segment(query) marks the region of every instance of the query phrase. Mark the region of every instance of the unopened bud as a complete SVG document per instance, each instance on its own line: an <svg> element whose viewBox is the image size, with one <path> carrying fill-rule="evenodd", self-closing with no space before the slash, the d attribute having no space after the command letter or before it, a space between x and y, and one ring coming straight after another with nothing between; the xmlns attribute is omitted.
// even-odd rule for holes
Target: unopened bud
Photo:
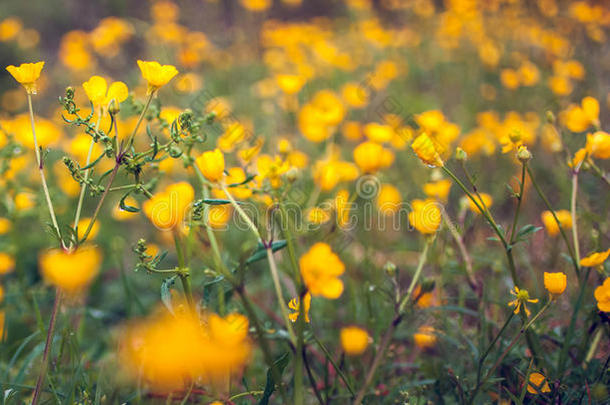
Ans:
<svg viewBox="0 0 610 405"><path fill-rule="evenodd" d="M297 180L299 173L298 169L295 167L291 167L286 173L286 179L291 183Z"/></svg>
<svg viewBox="0 0 610 405"><path fill-rule="evenodd" d="M519 146L517 154L518 159L522 162L524 163L528 161L532 158L532 154L531 153L527 148L528 147L521 145L523 146Z"/></svg>
<svg viewBox="0 0 610 405"><path fill-rule="evenodd" d="M456 150L455 156L456 160L462 162L467 160L467 154L462 148L458 147Z"/></svg>
<svg viewBox="0 0 610 405"><path fill-rule="evenodd" d="M546 112L546 119L549 124L555 124L556 120L556 118L553 112L549 110L547 111Z"/></svg>
<svg viewBox="0 0 610 405"><path fill-rule="evenodd" d="M397 266L392 262L387 261L383 268L383 270L391 277L393 277L395 275Z"/></svg>
<svg viewBox="0 0 610 405"><path fill-rule="evenodd" d="M120 104L114 99L112 99L108 107L108 111L111 115L115 115L119 113L120 109Z"/></svg>

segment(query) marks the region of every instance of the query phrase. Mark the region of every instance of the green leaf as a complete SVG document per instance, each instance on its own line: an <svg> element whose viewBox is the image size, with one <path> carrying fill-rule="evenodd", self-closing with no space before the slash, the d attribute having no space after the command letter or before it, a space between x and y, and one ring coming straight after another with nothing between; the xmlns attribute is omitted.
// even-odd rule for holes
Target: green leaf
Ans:
<svg viewBox="0 0 610 405"><path fill-rule="evenodd" d="M266 256L266 249L260 242L252 255L244 262L248 265L260 260L264 259ZM277 251L284 248L288 243L284 240L273 241L271 247L273 252Z"/></svg>
<svg viewBox="0 0 610 405"><path fill-rule="evenodd" d="M518 241L523 241L525 240L533 234L537 232L543 228L541 227L537 227L531 224L526 224L528 225L523 226L517 233L515 240Z"/></svg>
<svg viewBox="0 0 610 405"><path fill-rule="evenodd" d="M231 204L231 201L227 199L213 199L209 198L211 199L206 199L200 200L202 203L212 205L222 205Z"/></svg>
<svg viewBox="0 0 610 405"><path fill-rule="evenodd" d="M177 275L174 275L168 278L167 278L162 282L160 291L162 303L167 307L169 311L173 314L173 309L171 299L171 290L170 292L171 287L175 282Z"/></svg>
<svg viewBox="0 0 610 405"><path fill-rule="evenodd" d="M248 175L244 181L237 183L233 183L226 186L228 187L235 187L243 185L248 183L253 180L256 176L257 175Z"/></svg>
<svg viewBox="0 0 610 405"><path fill-rule="evenodd" d="M136 207L130 206L125 204L125 199L130 195L133 190L131 190L123 196L120 201L119 205L120 209L125 211L134 213L140 211L140 209Z"/></svg>
<svg viewBox="0 0 610 405"><path fill-rule="evenodd" d="M284 370L288 363L289 359L288 352L285 352L275 360L271 368L268 369L267 374L267 378L265 387L264 392L262 397L258 403L258 405L268 405L271 396L275 390L276 386L281 381L275 381L273 369L275 369L279 378L281 376Z"/></svg>

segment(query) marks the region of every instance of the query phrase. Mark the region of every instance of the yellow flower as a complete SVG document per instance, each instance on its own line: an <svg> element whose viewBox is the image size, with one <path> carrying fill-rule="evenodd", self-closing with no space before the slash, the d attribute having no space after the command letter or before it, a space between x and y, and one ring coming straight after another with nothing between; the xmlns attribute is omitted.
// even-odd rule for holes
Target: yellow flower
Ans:
<svg viewBox="0 0 610 405"><path fill-rule="evenodd" d="M83 83L83 87L89 99L95 107L107 107L113 99L118 103L123 102L128 96L128 89L125 83L119 81L111 83L109 88L106 81L103 77L97 76L92 76L89 80Z"/></svg>
<svg viewBox="0 0 610 405"><path fill-rule="evenodd" d="M391 141L395 134L393 128L389 125L384 125L376 123L369 123L364 126L364 133L370 141L380 143L387 142Z"/></svg>
<svg viewBox="0 0 610 405"><path fill-rule="evenodd" d="M327 244L322 242L318 242L311 247L309 251L302 256L299 261L300 270L303 280L309 291L313 296L317 296L321 295L330 299L336 299L343 293L343 282L338 278L345 272L345 267L337 255L331 251L331 247Z"/></svg>
<svg viewBox="0 0 610 405"><path fill-rule="evenodd" d="M412 210L408 215L409 221L414 228L423 234L434 234L438 229L441 222L441 213L438 206L438 202L432 199L422 200L416 199L411 202Z"/></svg>
<svg viewBox="0 0 610 405"><path fill-rule="evenodd" d="M246 173L242 168L238 167L228 169L228 174L225 179L225 183L228 185L235 184L240 184L246 180ZM236 186L234 187L230 187L231 194L237 199L243 200L249 198L252 194L252 190L246 186Z"/></svg>
<svg viewBox="0 0 610 405"><path fill-rule="evenodd" d="M606 250L607 251L593 253L586 257L580 260L580 265L584 267L592 267L601 266L607 259L610 255L610 249Z"/></svg>
<svg viewBox="0 0 610 405"><path fill-rule="evenodd" d="M191 203L194 197L194 191L191 185L185 182L180 182L169 186L164 190L153 195L152 198L144 202L142 207L145 214L155 226L162 230L167 230L172 229L179 225L185 218Z"/></svg>
<svg viewBox="0 0 610 405"><path fill-rule="evenodd" d="M536 372L530 374L529 381L527 388L527 392L534 394L538 394L539 392L546 393L550 392L550 388L545 376L540 373Z"/></svg>
<svg viewBox="0 0 610 405"><path fill-rule="evenodd" d="M8 232L12 229L12 223L9 219L0 217L0 235L6 234Z"/></svg>
<svg viewBox="0 0 610 405"><path fill-rule="evenodd" d="M229 221L233 212L233 208L230 204L221 205L213 206L209 208L207 217L207 221L210 226L215 229L223 229Z"/></svg>
<svg viewBox="0 0 610 405"><path fill-rule="evenodd" d="M434 143L426 133L421 133L413 142L411 146L414 151L423 163L429 166L434 167L443 166L444 164L440 156L435 147Z"/></svg>
<svg viewBox="0 0 610 405"><path fill-rule="evenodd" d="M324 224L330 220L330 215L327 211L322 208L318 207L313 207L307 211L307 219L309 223L316 224Z"/></svg>
<svg viewBox="0 0 610 405"><path fill-rule="evenodd" d="M606 278L603 283L603 284L597 287L594 293L594 296L597 301L597 305L600 311L606 312L610 312L610 278Z"/></svg>
<svg viewBox="0 0 610 405"><path fill-rule="evenodd" d="M474 195L474 197L482 208L485 209L489 209L489 208L493 203L493 199L489 194L485 193L480 193L480 198L476 195ZM468 199L469 207L470 210L475 213L480 214L482 214L481 213L479 209L471 199Z"/></svg>
<svg viewBox="0 0 610 405"><path fill-rule="evenodd" d="M537 303L539 299L530 299L528 291L523 289L520 290L516 285L513 290L515 291L511 290L511 294L515 296L516 298L508 303L509 306L514 306L515 308L514 313L517 314L519 313L522 306L528 318L531 312L530 312L526 305L528 303Z"/></svg>
<svg viewBox="0 0 610 405"><path fill-rule="evenodd" d="M11 65L6 68L9 73L14 77L16 81L23 85L23 86L29 94L36 94L37 92L36 82L40 76L42 70L45 62L41 61L36 63L23 63L18 67Z"/></svg>
<svg viewBox="0 0 610 405"><path fill-rule="evenodd" d="M377 208L382 215L390 215L395 213L399 211L402 206L402 198L400 192L397 188L390 184L382 184L377 195L376 202Z"/></svg>
<svg viewBox="0 0 610 405"><path fill-rule="evenodd" d="M355 162L364 173L376 173L379 169L387 167L391 165L394 159L393 153L376 142L366 141L357 146L354 150L353 154Z"/></svg>
<svg viewBox="0 0 610 405"><path fill-rule="evenodd" d="M41 273L45 281L59 288L69 294L77 294L87 288L97 274L102 262L102 254L98 248L91 246L81 246L76 249L71 251L60 249L52 249L42 253L39 257L39 264Z"/></svg>
<svg viewBox="0 0 610 405"><path fill-rule="evenodd" d="M341 329L340 334L340 339L343 350L347 355L353 356L357 356L362 354L366 349L369 343L369 336L367 332L363 329L359 327L355 326L349 326Z"/></svg>
<svg viewBox="0 0 610 405"><path fill-rule="evenodd" d="M435 333L435 330L432 326L423 326L419 327L417 332L413 336L415 344L421 349L428 349L433 348L436 344L438 338Z"/></svg>
<svg viewBox="0 0 610 405"><path fill-rule="evenodd" d="M445 179L441 180L424 184L423 189L424 192L428 197L437 199L442 202L446 202L447 201L452 183L450 180Z"/></svg>
<svg viewBox="0 0 610 405"><path fill-rule="evenodd" d="M602 131L598 131L592 134L588 134L587 137L586 149L590 155L590 156L601 159L610 159L610 134Z"/></svg>
<svg viewBox="0 0 610 405"><path fill-rule="evenodd" d="M79 220L78 225L78 238L80 239L84 237L84 234L89 225L91 218L83 218ZM99 221L96 221L93 225L88 236L89 239L94 239L97 235L99 233L100 223Z"/></svg>
<svg viewBox="0 0 610 405"><path fill-rule="evenodd" d="M550 211L543 211L541 215L541 219L546 229L549 236L556 236L559 232L559 227L552 214ZM572 219L570 211L566 210L556 210L555 213L560 223L562 228L566 230L572 228Z"/></svg>
<svg viewBox="0 0 610 405"><path fill-rule="evenodd" d="M225 165L224 156L220 149L217 148L212 151L207 151L205 152L195 160L195 162L201 171L205 178L212 182L218 182L223 178Z"/></svg>
<svg viewBox="0 0 610 405"><path fill-rule="evenodd" d="M600 109L598 101L594 98L590 97L586 97L581 100L581 105L571 105L565 110L560 113L559 117L561 122L572 132L582 132L591 126L599 126L599 111Z"/></svg>
<svg viewBox="0 0 610 405"><path fill-rule="evenodd" d="M169 82L174 76L178 74L178 70L172 65L161 65L155 61L144 61L138 60L137 62L143 77L148 83L148 89L147 94L150 94Z"/></svg>
<svg viewBox="0 0 610 405"><path fill-rule="evenodd" d="M567 278L564 272L555 272L551 273L547 272L544 272L544 285L551 295L561 295L565 291L567 283Z"/></svg>
<svg viewBox="0 0 610 405"><path fill-rule="evenodd" d="M289 314L289 318L292 322L296 322L298 318L300 309L300 303L298 297L289 300L288 306L291 310L296 311ZM303 298L304 308L304 319L306 323L310 323L309 312L311 304L311 293L306 293Z"/></svg>
<svg viewBox="0 0 610 405"><path fill-rule="evenodd" d="M15 262L14 257L4 252L0 252L0 275L4 275L9 273L12 272L15 266Z"/></svg>
<svg viewBox="0 0 610 405"><path fill-rule="evenodd" d="M300 75L292 74L280 74L275 77L278 85L283 92L287 94L294 94L298 93L306 81L305 77Z"/></svg>

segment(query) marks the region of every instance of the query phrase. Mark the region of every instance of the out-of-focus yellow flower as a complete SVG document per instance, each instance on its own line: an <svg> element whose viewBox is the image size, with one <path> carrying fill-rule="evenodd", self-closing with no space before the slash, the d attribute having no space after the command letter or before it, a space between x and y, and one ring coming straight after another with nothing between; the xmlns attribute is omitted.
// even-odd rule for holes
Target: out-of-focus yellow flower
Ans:
<svg viewBox="0 0 610 405"><path fill-rule="evenodd" d="M360 123L355 121L346 121L343 125L341 130L343 137L351 141L359 141L362 137L362 127Z"/></svg>
<svg viewBox="0 0 610 405"><path fill-rule="evenodd" d="M356 83L346 83L341 90L343 101L349 106L355 108L361 108L365 106L368 102L368 93L366 89L362 86Z"/></svg>
<svg viewBox="0 0 610 405"><path fill-rule="evenodd" d="M215 314L208 314L202 321L194 312L188 311L181 304L175 311L174 315L165 310L160 310L147 319L134 323L128 327L121 340L120 356L124 365L134 374L134 378L143 379L157 392L166 392L184 388L188 381L200 380L205 384L210 384L217 390L225 389L231 377L239 374L249 359L251 351L251 344L248 338L248 319L238 314L231 314L223 318Z"/></svg>
<svg viewBox="0 0 610 405"><path fill-rule="evenodd" d="M98 76L92 76L89 80L83 83L83 87L90 101L97 107L107 107L109 103L113 100L118 103L123 102L128 96L128 89L125 83L119 81L111 83L109 87L105 78Z"/></svg>
<svg viewBox="0 0 610 405"><path fill-rule="evenodd" d="M38 143L39 146L44 148L54 144L63 137L63 132L56 124L49 120L41 117L36 117L35 122L35 130ZM35 147L34 140L32 135L31 124L28 114L20 114L12 121L11 130L14 133L16 140L28 148L33 150Z"/></svg>
<svg viewBox="0 0 610 405"><path fill-rule="evenodd" d="M81 239L84 237L84 234L89 225L91 218L83 218L79 220L78 225L78 238ZM99 233L100 225L99 221L96 221L93 225L90 232L88 236L89 239L94 239L97 235Z"/></svg>
<svg viewBox="0 0 610 405"><path fill-rule="evenodd" d="M479 197L478 195L474 195L472 196L476 199L480 206L484 209L488 209L492 206L493 202L493 198L489 194L485 193L479 193ZM468 206L471 211L478 214L482 214L481 212L474 202L470 199L468 199L469 206L468 204Z"/></svg>
<svg viewBox="0 0 610 405"><path fill-rule="evenodd" d="M541 215L541 219L546 229L549 236L555 236L560 232L559 227L552 214L550 211L543 211ZM572 225L572 219L570 211L566 210L556 210L555 213L561 225L561 227L565 230L571 229Z"/></svg>
<svg viewBox="0 0 610 405"><path fill-rule="evenodd" d="M427 164L428 166L437 167L445 165L436 149L434 144L430 138L426 133L421 133L413 142L411 146L414 151L423 163Z"/></svg>
<svg viewBox="0 0 610 405"><path fill-rule="evenodd" d="M367 332L363 329L359 327L355 326L349 326L341 329L340 334L340 338L342 349L347 355L354 356L362 355L368 346L370 338Z"/></svg>
<svg viewBox="0 0 610 405"><path fill-rule="evenodd" d="M388 167L393 163L394 157L393 153L376 142L366 141L357 146L354 150L353 154L355 162L364 173L375 173L382 168Z"/></svg>
<svg viewBox="0 0 610 405"><path fill-rule="evenodd" d="M531 312L530 312L526 305L528 303L537 303L539 299L530 299L528 291L523 289L519 289L516 285L513 290L509 292L516 297L514 300L509 302L508 305L515 307L514 311L515 315L519 313L522 306L528 318Z"/></svg>
<svg viewBox="0 0 610 405"><path fill-rule="evenodd" d="M155 61L144 61L138 60L137 62L143 77L148 83L148 89L147 93L150 94L169 82L174 76L178 74L178 70L172 65L161 65Z"/></svg>
<svg viewBox="0 0 610 405"><path fill-rule="evenodd" d="M446 202L447 201L452 183L449 179L443 179L435 182L431 182L424 184L423 189L424 192L428 197L437 199L442 202Z"/></svg>
<svg viewBox="0 0 610 405"><path fill-rule="evenodd" d="M315 163L313 170L313 178L315 182L323 191L327 191L331 190L341 182L347 181L351 181L357 178L359 174L358 168L352 163L332 159L330 160L322 160Z"/></svg>
<svg viewBox="0 0 610 405"><path fill-rule="evenodd" d="M555 75L555 76L550 77L548 83L549 87L553 93L559 96L566 96L573 92L573 85L569 78L564 77Z"/></svg>
<svg viewBox="0 0 610 405"><path fill-rule="evenodd" d="M395 135L394 130L390 125L386 125L375 123L370 123L364 126L364 133L371 141L379 143L390 142Z"/></svg>
<svg viewBox="0 0 610 405"><path fill-rule="evenodd" d="M593 267L600 266L607 260L610 255L610 249L602 252L597 252L593 253L586 257L580 260L580 265L584 267Z"/></svg>
<svg viewBox="0 0 610 405"><path fill-rule="evenodd" d="M337 255L333 253L330 246L326 243L318 242L311 247L308 252L301 256L299 263L300 270L303 280L309 291L314 296L323 296L330 299L337 299L343 293L343 282L338 278L345 272L345 266Z"/></svg>
<svg viewBox="0 0 610 405"><path fill-rule="evenodd" d="M169 186L164 190L153 195L152 198L144 202L142 207L145 214L156 227L163 230L167 230L172 229L181 224L187 214L191 203L194 197L194 191L191 185L186 182L180 182Z"/></svg>
<svg viewBox="0 0 610 405"><path fill-rule="evenodd" d="M297 322L300 312L300 302L297 296L289 301L288 306L293 312L289 314L289 319L293 322ZM303 298L304 310L304 319L306 323L310 323L309 312L311 305L311 293L306 293Z"/></svg>
<svg viewBox="0 0 610 405"><path fill-rule="evenodd" d="M12 228L12 223L9 219L0 217L0 235L2 235L8 233Z"/></svg>
<svg viewBox="0 0 610 405"><path fill-rule="evenodd" d="M244 170L240 167L236 167L228 169L228 174L225 178L225 183L229 186L243 183L247 179L246 174ZM234 186L229 188L233 197L237 199L242 200L249 198L252 194L252 190L243 184L242 186ZM219 198L223 198L227 196L223 193L218 195Z"/></svg>
<svg viewBox="0 0 610 405"><path fill-rule="evenodd" d="M37 89L36 82L39 78L45 62L41 61L36 63L23 63L18 67L13 65L9 65L6 69L15 79L18 83L22 84L28 94L37 94Z"/></svg>
<svg viewBox="0 0 610 405"><path fill-rule="evenodd" d="M435 330L432 326L428 326L424 325L419 327L417 332L413 335L414 341L417 347L424 350L433 348L436 344L438 339Z"/></svg>
<svg viewBox="0 0 610 405"><path fill-rule="evenodd" d="M266 10L270 7L272 3L271 0L240 0L240 4L245 8L251 11L258 12L260 12Z"/></svg>
<svg viewBox="0 0 610 405"><path fill-rule="evenodd" d="M206 151L195 160L195 162L201 172L206 179L212 182L218 182L223 179L225 166L224 156L220 149L217 148L212 151Z"/></svg>
<svg viewBox="0 0 610 405"><path fill-rule="evenodd" d="M603 283L603 284L597 287L594 292L594 296L597 302L597 305L600 311L606 312L610 312L610 278L606 278Z"/></svg>
<svg viewBox="0 0 610 405"><path fill-rule="evenodd" d="M248 140L252 133L245 128L242 124L238 122L234 122L227 126L224 133L217 139L217 144L221 151L226 152L234 151L233 150L236 146Z"/></svg>
<svg viewBox="0 0 610 405"><path fill-rule="evenodd" d="M45 281L59 288L68 294L76 294L81 292L87 288L97 274L102 262L102 254L98 248L91 246L81 246L76 249L71 251L67 251L62 249L52 249L42 253L39 257L39 264L41 273Z"/></svg>
<svg viewBox="0 0 610 405"><path fill-rule="evenodd" d="M599 113L600 109L598 101L592 97L586 97L581 100L581 105L571 105L559 114L559 118L563 125L565 125L571 132L582 132L586 130L591 126L599 127Z"/></svg>
<svg viewBox="0 0 610 405"><path fill-rule="evenodd" d="M9 273L13 271L15 266L15 262L14 257L4 252L0 252L0 275L4 275Z"/></svg>
<svg viewBox="0 0 610 405"><path fill-rule="evenodd" d="M423 234L432 234L437 231L441 223L441 212L439 208L439 204L436 200L430 199L422 200L416 199L411 202L412 211L408 215L409 223L418 231Z"/></svg>
<svg viewBox="0 0 610 405"><path fill-rule="evenodd" d="M548 272L544 272L544 285L547 290L550 294L555 295L561 295L565 291L567 284L567 277L565 273L561 272L554 272L552 273Z"/></svg>
<svg viewBox="0 0 610 405"><path fill-rule="evenodd" d="M500 78L503 86L511 90L518 88L520 84L520 76L518 72L513 69L504 69L501 71Z"/></svg>
<svg viewBox="0 0 610 405"><path fill-rule="evenodd" d="M586 151L593 157L600 159L610 159L610 134L603 131L596 131L595 133L587 135Z"/></svg>
<svg viewBox="0 0 610 405"><path fill-rule="evenodd" d="M543 374L536 372L530 374L529 380L527 388L527 391L532 394L538 394L539 392L546 393L551 392L548 382L547 383L546 378Z"/></svg>
<svg viewBox="0 0 610 405"><path fill-rule="evenodd" d="M275 77L278 87L286 94L295 94L299 92L302 87L306 82L306 78L301 75L295 74L280 74Z"/></svg>
<svg viewBox="0 0 610 405"><path fill-rule="evenodd" d="M125 221L139 217L137 212L132 212L122 209L119 204L116 204L112 212L112 217L117 220L121 221ZM138 208L140 206L134 197L128 196L124 201L126 206ZM79 224L79 230L81 229Z"/></svg>
<svg viewBox="0 0 610 405"><path fill-rule="evenodd" d="M279 188L281 184L281 176L287 172L290 168L287 162L282 160L278 155L274 158L268 155L262 155L257 158L256 165L258 173L255 180L260 186L266 178L273 188Z"/></svg>
<svg viewBox="0 0 610 405"><path fill-rule="evenodd" d="M35 196L33 193L25 191L16 194L14 199L15 209L19 211L24 211L28 210L32 208L36 205Z"/></svg>
<svg viewBox="0 0 610 405"><path fill-rule="evenodd" d="M320 207L311 207L307 212L307 219L309 223L316 224L324 224L330 220L330 213L326 210Z"/></svg>
<svg viewBox="0 0 610 405"><path fill-rule="evenodd" d="M394 214L400 210L402 206L402 198L400 192L397 188L390 184L382 184L377 195L376 202L377 208L382 215L390 215Z"/></svg>

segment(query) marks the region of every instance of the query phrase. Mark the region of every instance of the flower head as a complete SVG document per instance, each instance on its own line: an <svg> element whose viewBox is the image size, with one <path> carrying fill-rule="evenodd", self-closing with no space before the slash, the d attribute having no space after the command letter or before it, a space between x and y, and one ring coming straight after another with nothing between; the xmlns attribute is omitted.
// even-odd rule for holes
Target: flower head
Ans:
<svg viewBox="0 0 610 405"><path fill-rule="evenodd" d="M551 295L555 296L560 295L565 291L567 283L567 278L565 273L561 272L555 272L551 273L547 272L544 272L544 285Z"/></svg>
<svg viewBox="0 0 610 405"><path fill-rule="evenodd" d="M431 326L423 326L419 327L417 332L413 336L414 341L417 346L421 349L428 349L433 348L436 344L438 338L435 333L435 329Z"/></svg>
<svg viewBox="0 0 610 405"><path fill-rule="evenodd" d="M36 94L37 92L36 82L40 76L42 70L45 62L41 61L36 63L23 63L18 67L11 65L6 68L9 73L25 88L28 94Z"/></svg>
<svg viewBox="0 0 610 405"><path fill-rule="evenodd" d="M289 300L288 307L295 312L289 314L289 318L292 322L296 322L299 316L300 312L300 302L298 297ZM303 298L304 308L304 317L306 323L310 323L309 312L311 304L311 293L306 293Z"/></svg>
<svg viewBox="0 0 610 405"><path fill-rule="evenodd" d="M610 255L610 249L606 250L607 251L593 253L586 257L580 260L580 265L584 267L593 267L600 266L607 260Z"/></svg>
<svg viewBox="0 0 610 405"><path fill-rule="evenodd" d="M597 305L600 311L606 312L610 312L610 278L606 278L603 283L603 284L597 287L594 293L594 296L597 301Z"/></svg>
<svg viewBox="0 0 610 405"><path fill-rule="evenodd" d="M423 163L429 166L434 167L438 167L444 165L443 161L432 140L426 133L421 133L413 142L411 146L414 151Z"/></svg>
<svg viewBox="0 0 610 405"><path fill-rule="evenodd" d="M536 372L530 374L529 381L527 388L527 392L534 394L538 394L539 392L546 393L550 392L550 388L545 376L540 373Z"/></svg>
<svg viewBox="0 0 610 405"><path fill-rule="evenodd" d="M527 303L537 303L539 299L530 299L528 291L523 289L519 289L516 285L513 292L511 289L511 294L515 296L516 298L508 303L509 306L514 306L515 308L514 313L517 314L519 313L522 306L528 318L531 312L526 306Z"/></svg>
<svg viewBox="0 0 610 405"><path fill-rule="evenodd" d="M318 242L311 247L309 251L302 256L299 261L300 272L306 285L313 296L321 295L330 299L336 299L343 293L343 283L339 278L345 271L345 266L337 255L331 251L331 247L327 244L322 242Z"/></svg>
<svg viewBox="0 0 610 405"><path fill-rule="evenodd" d="M188 211L189 206L194 198L194 191L191 185L186 182L180 182L169 186L164 190L155 194L152 198L144 202L142 207L145 214L157 228L164 230L173 229L183 221Z"/></svg>
<svg viewBox="0 0 610 405"><path fill-rule="evenodd" d="M422 234L434 234L438 229L441 222L441 213L438 202L432 199L421 200L417 199L412 201L412 210L408 215L409 223Z"/></svg>
<svg viewBox="0 0 610 405"><path fill-rule="evenodd" d="M212 151L206 151L195 160L195 162L205 178L212 182L218 182L223 178L224 174L225 165L224 156L220 149L217 148Z"/></svg>
<svg viewBox="0 0 610 405"><path fill-rule="evenodd" d="M172 65L162 65L155 61L144 61L138 60L137 62L143 77L148 83L148 94L150 94L169 82L174 76L178 74L178 70Z"/></svg>
<svg viewBox="0 0 610 405"><path fill-rule="evenodd" d="M340 333L340 337L341 345L344 351L348 355L354 356L361 355L365 351L369 343L369 336L367 332L363 329L359 327L355 326L349 326L341 329Z"/></svg>
<svg viewBox="0 0 610 405"><path fill-rule="evenodd" d="M357 146L353 151L354 161L363 172L368 173L374 173L383 168L388 167L394 162L394 156L392 152L379 144L371 141L365 141Z"/></svg>
<svg viewBox="0 0 610 405"><path fill-rule="evenodd" d="M124 102L128 95L128 89L125 83L119 81L111 83L110 87L108 87L106 79L99 76L92 76L89 80L83 83L83 87L90 101L97 107L101 107L106 108L113 99L118 103Z"/></svg>
<svg viewBox="0 0 610 405"><path fill-rule="evenodd" d="M63 291L69 294L76 294L83 291L91 282L98 273L102 260L102 256L100 250L95 247L89 246L82 246L72 251L60 249L52 249L42 253L39 257L39 262L40 270L44 279L49 283L59 288Z"/></svg>
<svg viewBox="0 0 610 405"><path fill-rule="evenodd" d="M555 236L559 233L560 229L555 219L550 211L542 211L541 218L549 236ZM555 213L560 224L562 229L570 229L572 226L572 220L571 213L567 210L556 210Z"/></svg>

